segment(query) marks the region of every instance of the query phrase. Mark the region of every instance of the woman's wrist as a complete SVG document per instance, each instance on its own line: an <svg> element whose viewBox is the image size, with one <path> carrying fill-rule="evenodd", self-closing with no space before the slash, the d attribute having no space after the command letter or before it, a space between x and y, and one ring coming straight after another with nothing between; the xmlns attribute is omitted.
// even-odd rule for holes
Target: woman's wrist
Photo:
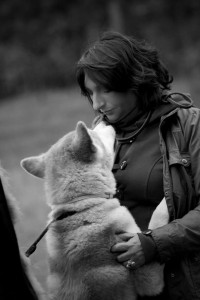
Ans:
<svg viewBox="0 0 200 300"><path fill-rule="evenodd" d="M139 237L144 254L145 260L145 264L149 263L154 260L156 259L157 255L157 248L155 243L151 235L147 235L142 233L138 233L138 237Z"/></svg>

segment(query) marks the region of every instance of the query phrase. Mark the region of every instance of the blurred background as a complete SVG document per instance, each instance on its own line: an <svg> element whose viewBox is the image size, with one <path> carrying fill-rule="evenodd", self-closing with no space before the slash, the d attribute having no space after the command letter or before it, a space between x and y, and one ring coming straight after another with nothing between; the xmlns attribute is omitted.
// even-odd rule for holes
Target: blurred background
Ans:
<svg viewBox="0 0 200 300"><path fill-rule="evenodd" d="M113 30L132 35L137 38L148 41L159 49L161 57L174 78L173 90L190 93L196 105L200 107L200 81L200 1L196 0L79 0L0 0L0 7L0 151L0 157L2 165L7 171L11 189L18 202L22 212L21 219L16 228L20 247L24 252L40 233L46 225L49 208L46 206L42 181L30 176L20 168L20 160L25 157L38 154L48 149L50 145L67 132L74 128L78 120L84 120L89 127L93 118L93 113L86 100L81 97L75 79L75 65L82 52L89 43L97 38L99 34L105 30ZM45 241L44 238L31 258L35 274L44 286L47 272Z"/></svg>

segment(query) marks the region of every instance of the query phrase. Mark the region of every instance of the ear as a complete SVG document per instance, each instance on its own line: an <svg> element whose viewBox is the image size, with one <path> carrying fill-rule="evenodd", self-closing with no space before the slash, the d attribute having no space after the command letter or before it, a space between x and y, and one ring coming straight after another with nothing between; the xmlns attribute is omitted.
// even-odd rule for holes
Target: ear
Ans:
<svg viewBox="0 0 200 300"><path fill-rule="evenodd" d="M26 158L21 161L21 166L24 170L33 175L40 178L44 178L45 171L45 167L44 154L40 154L42 155L30 157Z"/></svg>
<svg viewBox="0 0 200 300"><path fill-rule="evenodd" d="M87 128L84 122L79 121L77 124L74 138L73 143L74 150L78 156L79 159L85 161L91 161L94 157L94 155L97 151L97 149Z"/></svg>

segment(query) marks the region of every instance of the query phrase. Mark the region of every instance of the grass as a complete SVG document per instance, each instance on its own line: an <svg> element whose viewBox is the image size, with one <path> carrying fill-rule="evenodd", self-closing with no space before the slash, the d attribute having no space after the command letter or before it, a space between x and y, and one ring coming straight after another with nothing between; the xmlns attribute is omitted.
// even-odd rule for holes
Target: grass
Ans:
<svg viewBox="0 0 200 300"><path fill-rule="evenodd" d="M3 167L7 170L10 181L11 189L18 202L22 212L22 217L16 228L20 248L25 251L38 236L46 225L49 209L45 203L45 199L42 180L33 177L23 171L20 166L20 159L33 155L36 155L47 150L52 143L65 134L75 128L77 121L82 120L89 126L93 118L93 113L86 100L81 97L79 92L75 89L69 89L70 90L40 92L32 94L24 94L0 103L0 137L1 141L0 156ZM47 271L47 261L45 243L45 238L39 244L37 250L31 257L33 269L39 281L45 286ZM195 100L198 93L192 93L193 82L189 82L185 80L181 80L176 82L174 90L185 92L190 92Z"/></svg>

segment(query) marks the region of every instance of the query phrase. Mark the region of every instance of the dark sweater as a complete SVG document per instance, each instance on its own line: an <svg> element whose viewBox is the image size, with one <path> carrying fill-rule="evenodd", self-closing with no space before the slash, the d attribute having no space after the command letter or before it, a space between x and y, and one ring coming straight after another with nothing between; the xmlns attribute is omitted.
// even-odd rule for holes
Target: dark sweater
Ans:
<svg viewBox="0 0 200 300"><path fill-rule="evenodd" d="M142 231L146 230L147 228L153 212L164 196L163 187L163 162L160 150L158 128L161 116L172 110L174 106L170 104L163 104L149 116L149 119L144 127L140 132L140 129L147 119L147 115L139 115L137 119L133 119L130 115L119 124L111 124L115 127L117 134L117 139L119 139L113 172L117 182L117 191L116 196L120 201L120 203L128 208ZM154 242L150 236L139 234L139 237L142 244L146 262L151 261L156 255L156 250ZM120 143L120 138L127 138L127 141ZM135 133L137 135L133 137Z"/></svg>

